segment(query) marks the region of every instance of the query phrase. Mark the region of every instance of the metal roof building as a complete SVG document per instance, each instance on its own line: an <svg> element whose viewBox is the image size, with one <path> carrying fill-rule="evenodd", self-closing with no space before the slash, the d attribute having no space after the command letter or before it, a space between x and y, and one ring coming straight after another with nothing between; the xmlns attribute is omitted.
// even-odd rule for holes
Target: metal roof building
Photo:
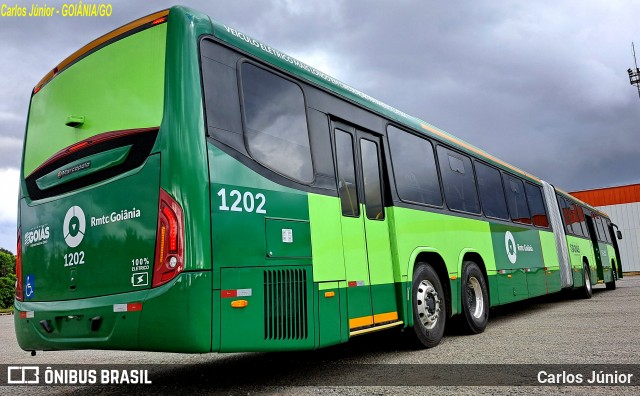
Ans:
<svg viewBox="0 0 640 396"><path fill-rule="evenodd" d="M617 224L620 230L623 234L623 239L618 241L620 250L622 267L625 272L634 271L640 271L640 183L631 185L603 188L583 191L571 192L570 194L583 201L603 211L609 215L613 223Z"/></svg>

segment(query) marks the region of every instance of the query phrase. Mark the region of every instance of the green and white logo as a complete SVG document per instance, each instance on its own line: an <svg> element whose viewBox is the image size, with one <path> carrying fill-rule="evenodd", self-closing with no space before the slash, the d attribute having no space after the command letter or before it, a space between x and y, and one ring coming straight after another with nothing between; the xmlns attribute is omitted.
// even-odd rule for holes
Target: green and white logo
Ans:
<svg viewBox="0 0 640 396"><path fill-rule="evenodd" d="M517 250L515 240L511 232L507 231L505 234L505 245L507 256L509 260L512 264L515 264L517 260Z"/></svg>
<svg viewBox="0 0 640 396"><path fill-rule="evenodd" d="M507 269L544 267L539 231L535 229L499 224L491 224L491 239L495 257L496 269Z"/></svg>
<svg viewBox="0 0 640 396"><path fill-rule="evenodd" d="M65 241L69 247L74 248L78 246L82 242L86 227L86 222L83 210L78 206L73 206L66 213L63 225L63 233Z"/></svg>

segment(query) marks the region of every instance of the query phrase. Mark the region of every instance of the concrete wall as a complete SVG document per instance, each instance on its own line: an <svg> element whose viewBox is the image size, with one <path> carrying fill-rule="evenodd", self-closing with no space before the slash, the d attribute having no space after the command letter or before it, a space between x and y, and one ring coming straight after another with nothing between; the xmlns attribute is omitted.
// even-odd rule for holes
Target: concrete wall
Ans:
<svg viewBox="0 0 640 396"><path fill-rule="evenodd" d="M640 202L629 203L603 206L598 206L598 208L609 215L613 223L615 223L623 234L623 239L618 241L619 245L623 271L640 271Z"/></svg>

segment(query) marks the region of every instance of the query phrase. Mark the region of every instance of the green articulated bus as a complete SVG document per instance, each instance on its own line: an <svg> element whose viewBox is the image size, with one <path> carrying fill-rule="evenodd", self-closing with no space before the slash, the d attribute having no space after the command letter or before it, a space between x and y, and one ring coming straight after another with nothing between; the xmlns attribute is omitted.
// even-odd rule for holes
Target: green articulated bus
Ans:
<svg viewBox="0 0 640 396"><path fill-rule="evenodd" d="M440 130L376 100L275 49L191 9L175 7L132 22L86 45L59 64L36 85L31 97L21 171L15 323L18 342L23 350L106 349L189 352L315 349L344 342L353 336L390 328L404 328L418 346L433 347L441 341L446 322L453 319L470 334L485 330L490 307L573 288L590 298L592 285L603 282L612 290L622 271L616 240L620 236L606 214Z"/></svg>

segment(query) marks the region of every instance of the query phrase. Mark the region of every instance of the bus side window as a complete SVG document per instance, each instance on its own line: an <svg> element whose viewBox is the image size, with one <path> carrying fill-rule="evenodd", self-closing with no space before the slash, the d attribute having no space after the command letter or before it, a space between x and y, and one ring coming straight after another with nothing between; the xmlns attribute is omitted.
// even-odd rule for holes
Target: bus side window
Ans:
<svg viewBox="0 0 640 396"><path fill-rule="evenodd" d="M359 206L355 170L353 144L352 135L336 128L335 133L336 155L338 179L338 193L341 203L342 213L344 216L359 217Z"/></svg>
<svg viewBox="0 0 640 396"><path fill-rule="evenodd" d="M429 141L389 125L387 129L390 146L392 163L398 196L404 201L439 206L443 203L433 147Z"/></svg>
<svg viewBox="0 0 640 396"><path fill-rule="evenodd" d="M589 237L590 237L590 234L587 226L586 221L582 207L580 205L576 205L576 211L578 218L578 222L582 230L584 236Z"/></svg>
<svg viewBox="0 0 640 396"><path fill-rule="evenodd" d="M567 201L568 206L569 204L570 223L574 234L578 236L585 236L581 227L577 210L576 204L568 200Z"/></svg>
<svg viewBox="0 0 640 396"><path fill-rule="evenodd" d="M609 232L609 224L605 218L601 218L602 224L603 222L603 227L606 241L607 243L612 244L611 234Z"/></svg>
<svg viewBox="0 0 640 396"><path fill-rule="evenodd" d="M246 151L242 133L242 125L236 66L239 56L230 50L208 40L203 40L201 46L201 56L202 74L208 134L216 139L246 155Z"/></svg>
<svg viewBox="0 0 640 396"><path fill-rule="evenodd" d="M569 234L573 234L573 230L571 224L571 220L570 209L566 201L563 196L557 195L556 195L558 200L559 206L562 213L562 216L564 220L565 228L565 232Z"/></svg>
<svg viewBox="0 0 640 396"><path fill-rule="evenodd" d="M599 240L604 243L611 243L609 235L607 231L606 220L602 217L598 216L596 219L597 228L599 236Z"/></svg>
<svg viewBox="0 0 640 396"><path fill-rule="evenodd" d="M523 181L510 175L505 174L504 182L510 214L511 214L511 219L515 222L526 224L531 224L531 218L524 190Z"/></svg>
<svg viewBox="0 0 640 396"><path fill-rule="evenodd" d="M472 164L470 159L466 156L455 152L441 146L437 146L437 151L445 194L445 199L450 209L455 210L472 213L480 213L480 207Z"/></svg>
<svg viewBox="0 0 640 396"><path fill-rule="evenodd" d="M367 219L376 220L384 220L385 216L382 198L382 187L380 171L380 161L378 151L378 146L375 142L365 139L360 139L360 146L362 161L362 168L364 195Z"/></svg>
<svg viewBox="0 0 640 396"><path fill-rule="evenodd" d="M535 226L548 228L549 224L548 219L544 203L542 196L542 192L539 186L533 185L527 182L525 185L525 191L527 199L531 213L533 223Z"/></svg>
<svg viewBox="0 0 640 396"><path fill-rule="evenodd" d="M500 171L494 168L476 161L475 166L477 179L477 183L481 202L485 215L489 217L507 220L509 220L509 216Z"/></svg>
<svg viewBox="0 0 640 396"><path fill-rule="evenodd" d="M245 137L249 152L254 159L266 167L282 175L303 183L311 183L314 178L310 147L305 104L303 92L299 85L253 64L244 61L241 65L241 73L243 112L245 123Z"/></svg>

